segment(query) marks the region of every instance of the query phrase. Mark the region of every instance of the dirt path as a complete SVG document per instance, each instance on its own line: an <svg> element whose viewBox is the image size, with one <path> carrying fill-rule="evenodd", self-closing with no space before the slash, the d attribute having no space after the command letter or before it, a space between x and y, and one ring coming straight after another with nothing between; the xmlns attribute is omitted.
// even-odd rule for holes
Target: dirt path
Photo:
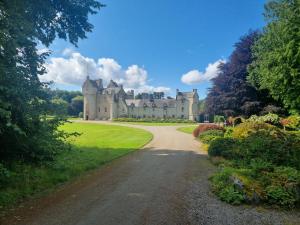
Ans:
<svg viewBox="0 0 300 225"><path fill-rule="evenodd" d="M300 217L297 213L292 216L284 212L267 211L248 207L232 207L217 200L214 195L210 193L208 178L216 168L210 164L205 154L199 147L199 143L190 135L177 131L175 126L145 126L127 125L129 126L140 127L153 133L155 138L141 150L116 160L96 171L70 184L64 186L54 193L46 197L27 203L15 212L13 216L1 224L44 225L112 225L116 224L129 225L136 225L151 224L155 225L168 224L182 225L193 224L236 225L245 224L249 225L270 224L297 224Z"/></svg>

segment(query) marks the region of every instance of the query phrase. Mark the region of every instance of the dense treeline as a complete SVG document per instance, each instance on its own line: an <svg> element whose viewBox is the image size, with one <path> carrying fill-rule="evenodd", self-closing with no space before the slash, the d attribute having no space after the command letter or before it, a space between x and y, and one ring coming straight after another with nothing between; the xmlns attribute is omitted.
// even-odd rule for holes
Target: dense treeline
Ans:
<svg viewBox="0 0 300 225"><path fill-rule="evenodd" d="M70 116L81 117L82 115L81 116L83 109L83 97L81 92L79 91L56 90L50 90L50 88L47 92L51 100L50 101L50 108L49 115L61 115L61 116L65 115Z"/></svg>
<svg viewBox="0 0 300 225"><path fill-rule="evenodd" d="M61 123L60 119L46 120L51 106L51 98L47 90L47 84L40 82L39 77L45 73L44 62L50 52L40 53L37 48L38 44L48 47L56 37L67 40L76 46L79 39L86 38L86 33L92 31L93 25L88 22L88 15L96 13L102 6L97 0L87 0L77 1L67 0L63 1L57 0L40 0L36 1L28 0L1 0L0 5L0 110L0 144L1 142L0 155L1 163L9 166L11 161L33 161L35 162L47 159L52 159L57 152L63 148L64 144L62 140L65 135L56 129Z"/></svg>
<svg viewBox="0 0 300 225"><path fill-rule="evenodd" d="M258 114L263 115L269 113L286 114L287 112L294 113L298 113L300 109L300 40L300 0L274 0L266 4L265 9L265 16L268 22L269 22L262 32L255 31L241 37L240 41L235 44L235 48L228 61L220 66L220 74L212 80L213 84L206 99L206 111L212 114L228 116L241 116L248 117L253 114Z"/></svg>

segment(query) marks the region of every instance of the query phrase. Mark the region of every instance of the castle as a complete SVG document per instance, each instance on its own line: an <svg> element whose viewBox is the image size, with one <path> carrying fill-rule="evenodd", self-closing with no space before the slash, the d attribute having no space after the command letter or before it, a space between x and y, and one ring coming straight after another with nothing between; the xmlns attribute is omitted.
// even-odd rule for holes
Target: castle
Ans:
<svg viewBox="0 0 300 225"><path fill-rule="evenodd" d="M134 118L146 118L165 119L170 118L194 120L198 119L199 111L198 107L199 97L197 93L197 89L195 89L191 92L180 92L177 88L176 98L164 98L164 92L155 92L152 94L146 93L142 93L135 96L133 90L125 92L122 85L118 85L112 79L106 88L103 87L102 79L92 80L87 77L82 87L82 90L84 98L84 120L111 120L115 118L129 117Z"/></svg>

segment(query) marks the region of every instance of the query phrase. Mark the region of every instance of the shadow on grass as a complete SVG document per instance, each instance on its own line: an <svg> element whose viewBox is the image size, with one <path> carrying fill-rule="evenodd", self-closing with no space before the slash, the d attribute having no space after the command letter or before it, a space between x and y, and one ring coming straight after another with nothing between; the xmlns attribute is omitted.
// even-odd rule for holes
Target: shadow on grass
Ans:
<svg viewBox="0 0 300 225"><path fill-rule="evenodd" d="M119 148L114 149L110 148L84 147L78 148L73 146L73 148L57 155L56 160L45 163L41 165L23 164L20 163L13 166L9 171L9 176L0 185L0 210L14 206L24 199L45 194L57 186L71 180L75 177L82 175L85 172L99 167L113 160L136 150L137 149Z"/></svg>

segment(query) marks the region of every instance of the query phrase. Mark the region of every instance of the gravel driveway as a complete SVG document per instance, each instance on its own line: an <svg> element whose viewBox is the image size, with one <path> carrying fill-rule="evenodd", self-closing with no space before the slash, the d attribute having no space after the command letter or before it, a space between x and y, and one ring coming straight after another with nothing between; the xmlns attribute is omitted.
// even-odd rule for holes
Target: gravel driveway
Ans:
<svg viewBox="0 0 300 225"><path fill-rule="evenodd" d="M53 193L45 197L25 203L8 218L0 224L45 225L139 225L147 224L160 225L166 224L179 225L197 224L214 225L253 225L268 224L273 225L282 224L287 225L300 224L300 212L291 212L268 210L261 208L248 207L244 206L234 207L219 201L210 191L208 178L216 169L207 159L205 152L201 151L200 144L190 135L177 131L175 126L151 126L127 125L146 129L154 134L153 140L141 150L116 160L97 170L69 184L63 186Z"/></svg>

